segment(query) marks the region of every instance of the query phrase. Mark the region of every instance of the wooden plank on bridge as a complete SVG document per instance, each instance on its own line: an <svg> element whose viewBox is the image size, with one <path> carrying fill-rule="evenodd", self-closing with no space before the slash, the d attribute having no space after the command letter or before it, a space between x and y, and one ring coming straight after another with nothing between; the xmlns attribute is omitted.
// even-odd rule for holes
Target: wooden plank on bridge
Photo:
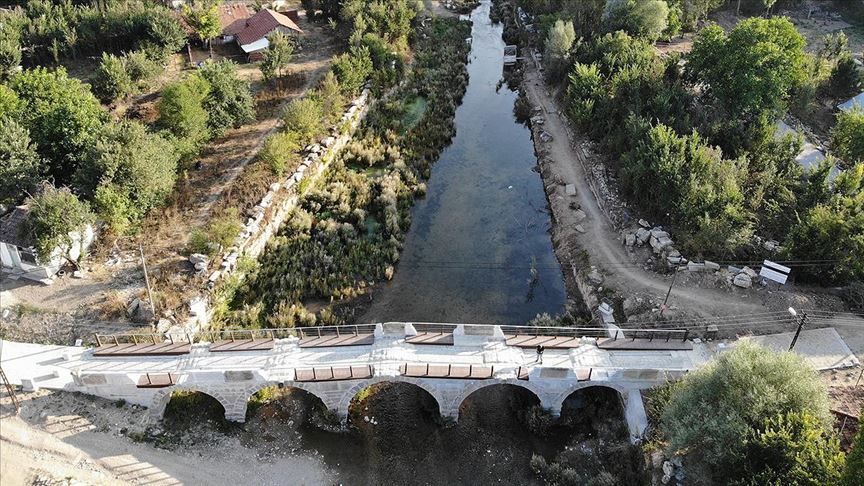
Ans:
<svg viewBox="0 0 864 486"><path fill-rule="evenodd" d="M400 366L400 373L404 376L412 377L435 378L464 379L490 379L493 375L493 367L478 365L443 365L421 364L404 364Z"/></svg>
<svg viewBox="0 0 864 486"><path fill-rule="evenodd" d="M265 338L263 339L247 339L225 340L221 340L211 343L209 350L212 352L229 352L252 351L268 351L274 349L274 340L269 338Z"/></svg>
<svg viewBox="0 0 864 486"><path fill-rule="evenodd" d="M517 335L505 335L505 345L523 348L534 348L539 345L541 345L548 349L572 349L580 346L580 341L578 337L572 336Z"/></svg>
<svg viewBox="0 0 864 486"><path fill-rule="evenodd" d="M410 344L441 345L454 345L453 333L435 332L421 332L417 334L418 335L406 337L405 342Z"/></svg>
<svg viewBox="0 0 864 486"><path fill-rule="evenodd" d="M295 381L302 382L313 382L340 381L358 379L367 379L373 377L374 368L370 365L362 365L360 366L328 367L321 367L295 370Z"/></svg>
<svg viewBox="0 0 864 486"><path fill-rule="evenodd" d="M187 342L174 343L166 342L160 342L155 344L151 343L142 344L124 343L99 346L94 350L93 357L111 357L134 356L172 356L188 354L191 349L191 345Z"/></svg>
<svg viewBox="0 0 864 486"><path fill-rule="evenodd" d="M320 347L355 346L366 345L370 345L374 343L374 334L352 334L312 336L308 336L300 339L299 345L301 348Z"/></svg>
<svg viewBox="0 0 864 486"><path fill-rule="evenodd" d="M602 338L597 340L597 347L601 349L610 350L672 351L685 350L692 350L693 347L691 342L673 338L667 341L665 338L645 339L635 339L620 337L618 339L610 338Z"/></svg>
<svg viewBox="0 0 864 486"><path fill-rule="evenodd" d="M150 373L140 376L137 383L137 388L165 388L176 384L179 377L179 375L172 373Z"/></svg>

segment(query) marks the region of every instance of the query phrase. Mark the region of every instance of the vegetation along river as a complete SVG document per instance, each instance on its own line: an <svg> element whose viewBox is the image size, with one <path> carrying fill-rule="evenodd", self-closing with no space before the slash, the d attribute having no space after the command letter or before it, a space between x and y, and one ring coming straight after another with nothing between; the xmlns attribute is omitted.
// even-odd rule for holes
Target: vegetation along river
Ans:
<svg viewBox="0 0 864 486"><path fill-rule="evenodd" d="M540 313L563 313L566 296L562 274L555 256L548 231L551 223L541 179L532 169L536 162L530 130L515 120L513 109L517 94L499 83L502 78L504 45L501 25L492 23L489 18L490 3L485 1L472 14L473 28L469 70L470 82L455 120L457 134L432 170L427 197L417 203L412 212L412 223L394 279L374 294L374 301L360 322L404 321L427 322L502 323L513 324L524 323Z"/></svg>

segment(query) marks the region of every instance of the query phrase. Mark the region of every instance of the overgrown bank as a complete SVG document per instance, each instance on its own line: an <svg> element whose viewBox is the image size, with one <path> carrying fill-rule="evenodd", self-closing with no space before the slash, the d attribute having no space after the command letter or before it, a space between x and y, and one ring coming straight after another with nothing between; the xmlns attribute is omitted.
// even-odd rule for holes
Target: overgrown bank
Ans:
<svg viewBox="0 0 864 486"><path fill-rule="evenodd" d="M453 117L467 86L466 62L470 45L452 40L470 37L470 24L452 19L427 19L418 23L413 39L414 60L403 76L404 81L371 110L355 139L331 165L317 185L303 188L298 206L245 281L230 297L227 310L217 317L233 326L256 327L289 327L294 325L329 324L349 321L362 295L374 281L390 277L399 255L404 234L410 224L410 209L415 198L424 193L431 166L453 135Z"/></svg>

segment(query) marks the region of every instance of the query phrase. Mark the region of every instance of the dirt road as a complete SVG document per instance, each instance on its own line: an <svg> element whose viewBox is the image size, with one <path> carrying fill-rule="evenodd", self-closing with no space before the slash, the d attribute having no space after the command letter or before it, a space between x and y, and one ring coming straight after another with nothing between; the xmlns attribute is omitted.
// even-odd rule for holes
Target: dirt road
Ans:
<svg viewBox="0 0 864 486"><path fill-rule="evenodd" d="M598 205L589 185L585 168L586 154L581 146L578 134L571 134L564 117L559 112L556 104L534 66L527 62L524 82L531 105L541 107L544 119L543 129L553 137L549 142L536 142L546 186L558 182L548 192L554 219L553 240L562 263L578 261L577 254L584 249L588 254L591 264L597 266L605 276L604 286L618 291L625 297L635 294L648 294L654 300L663 300L670 285L670 279L644 271L626 251L620 240L620 236ZM721 289L687 288L677 287L671 291L670 304L686 311L688 315L705 316L754 313L767 310L761 298L745 292L732 293ZM576 189L575 199L587 217L580 221L578 212L571 208L572 197L564 194L566 184L573 184ZM586 231L582 234L575 228L579 225Z"/></svg>

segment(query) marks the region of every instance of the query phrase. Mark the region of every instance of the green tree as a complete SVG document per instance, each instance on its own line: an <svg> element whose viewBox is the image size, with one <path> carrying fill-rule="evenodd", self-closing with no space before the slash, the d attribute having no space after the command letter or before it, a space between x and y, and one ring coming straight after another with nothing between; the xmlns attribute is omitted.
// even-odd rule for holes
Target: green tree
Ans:
<svg viewBox="0 0 864 486"><path fill-rule="evenodd" d="M370 53L368 47L358 47L354 46L348 52L336 57L333 62L333 70L344 93L350 95L356 94L369 77L373 70L373 66Z"/></svg>
<svg viewBox="0 0 864 486"><path fill-rule="evenodd" d="M163 90L162 97L157 105L158 119L158 124L183 142L187 143L193 153L182 153L184 159L194 155L203 143L209 139L211 135L208 126L209 116L203 105L209 94L210 85L198 75L192 75L183 81L170 84Z"/></svg>
<svg viewBox="0 0 864 486"><path fill-rule="evenodd" d="M74 236L75 232L82 235L88 224L92 223L94 218L87 203L80 201L67 187L57 188L47 183L39 193L27 199L28 215L24 228L28 236L35 242L34 246L40 261L47 262L52 260L55 250L59 249L59 256L66 259L72 263L76 263L70 254L76 243Z"/></svg>
<svg viewBox="0 0 864 486"><path fill-rule="evenodd" d="M199 40L205 45L210 47L212 39L221 34L221 25L218 10L218 2L205 1L199 2L195 1L191 6L187 4L183 4L183 14L184 18L188 24L195 32Z"/></svg>
<svg viewBox="0 0 864 486"><path fill-rule="evenodd" d="M345 107L345 98L342 94L341 88L335 75L332 71L328 71L325 75L318 87L310 96L321 106L321 112L326 124L330 125L338 121L342 114Z"/></svg>
<svg viewBox="0 0 864 486"><path fill-rule="evenodd" d="M787 412L776 416L766 417L758 427L749 432L744 449L743 462L731 475L732 483L742 485L783 485L818 486L838 484L843 470L844 456L840 449L839 440L816 418L806 412Z"/></svg>
<svg viewBox="0 0 864 486"><path fill-rule="evenodd" d="M752 135L746 142L753 143L752 137L765 133L761 128L770 125L785 111L791 94L806 78L804 46L806 42L787 18L749 18L738 23L728 35L716 24L703 29L697 37L687 65L688 73L707 87L707 93L717 100L725 113L720 116L734 121L735 126Z"/></svg>
<svg viewBox="0 0 864 486"><path fill-rule="evenodd" d="M830 75L829 84L832 96L836 98L842 98L859 93L862 85L862 74L855 60L850 52L846 51L839 55Z"/></svg>
<svg viewBox="0 0 864 486"><path fill-rule="evenodd" d="M0 14L0 19L4 20L4 22L0 22L0 81L6 80L15 70L21 64L22 54L22 47L20 41L20 32L14 24L5 22L5 14Z"/></svg>
<svg viewBox="0 0 864 486"><path fill-rule="evenodd" d="M290 161L296 161L300 158L298 152L301 147L296 132L278 132L268 137L259 155L260 159L269 165L275 174L281 177L285 172L288 167Z"/></svg>
<svg viewBox="0 0 864 486"><path fill-rule="evenodd" d="M21 103L21 124L29 130L31 138L39 154L49 165L48 175L52 176L57 184L68 184L79 165L81 156L103 124L107 119L107 115L87 86L76 79L69 78L62 67L52 71L41 67L30 70L26 70L13 76L7 84L16 94Z"/></svg>
<svg viewBox="0 0 864 486"><path fill-rule="evenodd" d="M684 15L680 6L676 5L670 5L667 20L667 27L660 33L660 38L667 41L671 41L674 37L680 33L684 26L682 19Z"/></svg>
<svg viewBox="0 0 864 486"><path fill-rule="evenodd" d="M668 4L663 0L608 0L603 13L603 22L609 32L613 32L619 30L623 30L634 36L644 38L652 42L656 40L667 27L669 12Z"/></svg>
<svg viewBox="0 0 864 486"><path fill-rule="evenodd" d="M25 193L32 192L45 170L44 166L31 142L27 129L20 125L13 119L5 116L0 116L0 204L15 204L21 201Z"/></svg>
<svg viewBox="0 0 864 486"><path fill-rule="evenodd" d="M96 70L91 83L94 94L99 97L102 101L109 103L128 96L134 89L133 79L130 75L124 62L123 58L107 53L103 53L100 65Z"/></svg>
<svg viewBox="0 0 864 486"><path fill-rule="evenodd" d="M203 105L208 114L208 126L213 136L220 136L230 128L237 128L255 119L254 103L249 83L237 75L237 64L229 60L215 61L207 61L197 73L209 84L209 90L204 100Z"/></svg>
<svg viewBox="0 0 864 486"><path fill-rule="evenodd" d="M139 50L130 52L124 56L124 65L132 81L140 88L146 87L151 80L161 71L161 66L149 57L145 51Z"/></svg>
<svg viewBox="0 0 864 486"><path fill-rule="evenodd" d="M746 454L746 439L769 418L788 413L808 413L826 433L832 423L826 390L815 371L803 358L789 352L777 353L745 341L739 343L731 350L722 354L704 367L688 375L674 388L661 420L661 428L669 443L670 452L686 453L685 460L691 471L703 471L707 478L728 478L729 472L736 470Z"/></svg>
<svg viewBox="0 0 864 486"><path fill-rule="evenodd" d="M852 449L846 457L846 468L843 475L842 486L861 486L861 478L864 478L864 414L859 419L859 428L853 443Z"/></svg>
<svg viewBox="0 0 864 486"><path fill-rule="evenodd" d="M96 199L96 211L107 219L116 233L125 233L129 226L145 215L152 208L162 204L173 188L175 181L178 157L170 143L158 135L149 133L144 126L137 122L125 121L119 123L106 125L95 142L89 149L76 177L82 192Z"/></svg>
<svg viewBox="0 0 864 486"><path fill-rule="evenodd" d="M547 63L549 76L551 80L558 80L566 74L569 65L570 51L576 39L576 35L573 23L569 21L557 20L550 30L545 45L545 54L544 59Z"/></svg>
<svg viewBox="0 0 864 486"><path fill-rule="evenodd" d="M294 48L291 38L287 35L280 31L276 31L268 37L269 45L263 56L260 69L265 80L269 80L282 77L284 68L288 66L292 57Z"/></svg>
<svg viewBox="0 0 864 486"><path fill-rule="evenodd" d="M864 110L857 108L853 110L839 113L836 124L832 131L832 139L834 152L842 159L846 162L851 164L860 161L864 161Z"/></svg>
<svg viewBox="0 0 864 486"><path fill-rule="evenodd" d="M305 144L313 140L323 130L321 105L310 97L292 100L286 107L282 117L286 132L287 131L295 133L299 142Z"/></svg>

